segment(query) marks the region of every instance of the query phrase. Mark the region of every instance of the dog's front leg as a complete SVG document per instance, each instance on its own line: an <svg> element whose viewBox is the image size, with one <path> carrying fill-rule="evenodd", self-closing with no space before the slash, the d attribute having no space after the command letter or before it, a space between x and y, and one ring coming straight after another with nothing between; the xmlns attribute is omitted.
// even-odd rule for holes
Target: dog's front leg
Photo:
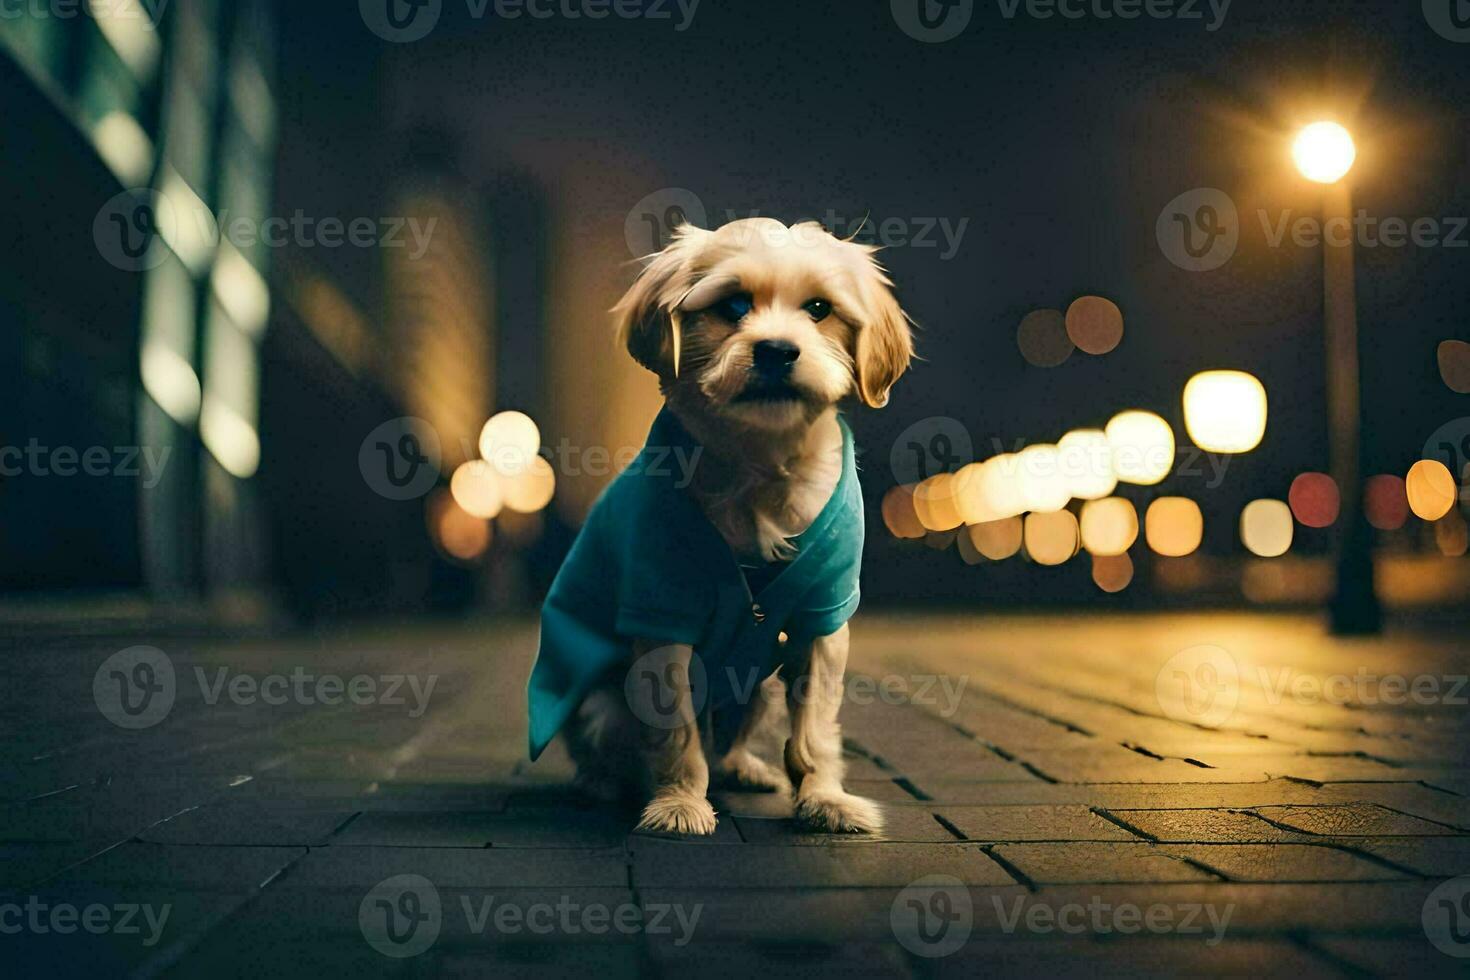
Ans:
<svg viewBox="0 0 1470 980"><path fill-rule="evenodd" d="M815 639L802 649L793 646L787 668L789 674L787 696L791 719L791 736L785 748L785 765L795 792L795 815L799 820L821 829L834 832L881 833L883 822L881 809L873 801L846 793L842 786L845 766L842 754L841 732L837 719L841 704L849 640L848 626L843 625L835 634Z"/></svg>
<svg viewBox="0 0 1470 980"><path fill-rule="evenodd" d="M625 689L631 699L641 703L630 705L643 724L641 736L643 754L653 783L653 797L642 813L638 829L687 834L713 834L717 825L714 811L706 796L709 774L693 705L689 669L693 649L687 645L670 645L639 641L635 645L635 676Z"/></svg>

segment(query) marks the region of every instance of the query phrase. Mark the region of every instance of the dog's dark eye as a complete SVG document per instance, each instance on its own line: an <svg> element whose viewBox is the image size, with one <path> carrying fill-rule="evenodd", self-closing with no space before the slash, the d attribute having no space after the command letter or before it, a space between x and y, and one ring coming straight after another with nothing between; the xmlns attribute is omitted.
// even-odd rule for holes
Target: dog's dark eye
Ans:
<svg viewBox="0 0 1470 980"><path fill-rule="evenodd" d="M831 306L830 302L823 299L811 299L806 303L802 307L816 323L825 319L831 312Z"/></svg>
<svg viewBox="0 0 1470 980"><path fill-rule="evenodd" d="M727 297L710 308L719 316L729 322L734 323L740 322L753 309L753 300L749 294L739 293Z"/></svg>

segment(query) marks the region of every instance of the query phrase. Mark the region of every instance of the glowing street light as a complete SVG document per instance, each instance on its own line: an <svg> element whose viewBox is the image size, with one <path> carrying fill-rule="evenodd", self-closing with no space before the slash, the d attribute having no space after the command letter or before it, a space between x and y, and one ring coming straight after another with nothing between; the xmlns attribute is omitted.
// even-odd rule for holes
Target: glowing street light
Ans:
<svg viewBox="0 0 1470 980"><path fill-rule="evenodd" d="M1349 132L1336 122L1320 121L1303 128L1293 143L1292 154L1298 170L1308 179L1318 183L1333 184L1347 174L1356 159L1356 148Z"/></svg>
<svg viewBox="0 0 1470 980"><path fill-rule="evenodd" d="M1357 156L1352 134L1336 122L1318 121L1299 131L1291 151L1297 168L1304 178L1324 185L1322 210L1324 281L1324 320L1331 475L1341 491L1341 519L1338 529L1336 590L1330 606L1332 630L1338 633L1377 633L1381 626L1381 613L1374 587L1370 532L1362 517L1363 489L1360 468L1361 394L1355 284L1351 185L1346 178Z"/></svg>

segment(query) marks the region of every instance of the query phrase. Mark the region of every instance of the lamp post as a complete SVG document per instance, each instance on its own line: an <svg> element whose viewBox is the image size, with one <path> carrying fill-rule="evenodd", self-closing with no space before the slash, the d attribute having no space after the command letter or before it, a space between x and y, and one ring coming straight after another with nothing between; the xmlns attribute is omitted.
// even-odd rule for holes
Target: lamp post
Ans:
<svg viewBox="0 0 1470 980"><path fill-rule="evenodd" d="M1330 607L1330 627L1335 634L1366 634L1380 631L1381 612L1374 586L1370 531L1362 515L1360 370L1354 271L1354 233L1351 186L1346 179L1357 155L1350 133L1335 122L1316 122L1299 132L1291 150L1298 169L1305 178L1323 185L1323 251L1324 319L1330 470L1340 492L1341 504L1336 541L1336 584Z"/></svg>

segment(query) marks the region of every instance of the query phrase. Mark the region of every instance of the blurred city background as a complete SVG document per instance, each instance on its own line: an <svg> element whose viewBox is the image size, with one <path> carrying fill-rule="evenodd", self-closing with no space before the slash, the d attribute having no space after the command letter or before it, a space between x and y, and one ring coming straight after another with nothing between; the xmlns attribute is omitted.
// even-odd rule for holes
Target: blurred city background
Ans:
<svg viewBox="0 0 1470 980"><path fill-rule="evenodd" d="M277 4L265 0L42 0L5 5L0 30L6 264L0 275L0 588L23 616L80 603L93 613L309 622L349 615L534 609L590 502L642 439L659 402L655 380L615 347L606 310L679 220L710 226L755 213L817 221L879 246L918 331L919 359L884 411L854 410L869 524L866 606L1070 604L1133 609L1186 605L1322 606L1334 591L1334 557L1360 524L1389 609L1453 609L1470 597L1465 481L1470 439L1470 230L1470 69L1465 46L1415 4L1271 2L1137 20L1018 16L978 4L960 36L938 39L881 3L667 3L562 11L545 4ZM1355 225L1360 414L1361 517L1332 457L1329 247L1307 235L1332 193L1292 151L1303 126L1326 119L1352 133L1352 205L1373 220Z"/></svg>

